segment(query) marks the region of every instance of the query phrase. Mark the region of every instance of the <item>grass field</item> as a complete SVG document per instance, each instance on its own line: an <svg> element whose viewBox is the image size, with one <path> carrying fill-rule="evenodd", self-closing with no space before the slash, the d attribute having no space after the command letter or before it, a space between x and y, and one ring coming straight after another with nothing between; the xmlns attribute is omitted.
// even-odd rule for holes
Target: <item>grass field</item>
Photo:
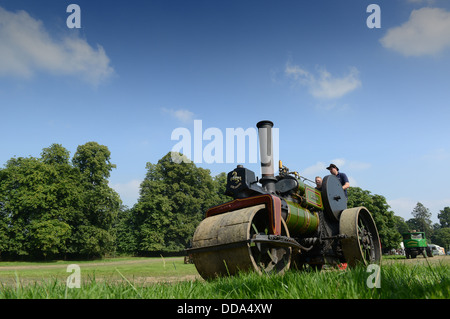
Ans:
<svg viewBox="0 0 450 319"><path fill-rule="evenodd" d="M162 258L125 258L107 259L95 262L68 262L28 263L18 262L0 263L0 298L9 299L157 299L324 299L429 299L450 299L450 256L443 256L439 258L418 258L414 260L384 260L379 271L379 281L375 280L376 270L368 270L364 267L346 270L308 271L290 271L283 275L259 275L252 273L230 278L221 278L210 281L203 281L198 275L194 265L183 263L182 257ZM77 264L80 268L81 288L69 288L66 282L71 273L67 272L68 264ZM376 282L380 288L375 287Z"/></svg>

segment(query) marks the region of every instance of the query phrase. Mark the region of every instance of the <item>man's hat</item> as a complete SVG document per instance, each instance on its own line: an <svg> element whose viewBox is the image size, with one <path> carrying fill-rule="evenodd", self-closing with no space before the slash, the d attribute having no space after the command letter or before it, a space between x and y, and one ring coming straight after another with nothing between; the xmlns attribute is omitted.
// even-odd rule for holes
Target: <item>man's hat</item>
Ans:
<svg viewBox="0 0 450 319"><path fill-rule="evenodd" d="M334 167L334 169L335 167L338 172L339 170L339 168L334 164L330 164L329 167L325 168L329 170Z"/></svg>

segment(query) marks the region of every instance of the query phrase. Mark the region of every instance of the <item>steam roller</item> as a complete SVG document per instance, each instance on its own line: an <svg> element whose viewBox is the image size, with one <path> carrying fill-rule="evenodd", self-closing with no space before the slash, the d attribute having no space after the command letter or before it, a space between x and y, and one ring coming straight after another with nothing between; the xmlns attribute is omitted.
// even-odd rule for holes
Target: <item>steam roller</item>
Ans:
<svg viewBox="0 0 450 319"><path fill-rule="evenodd" d="M254 172L240 165L228 173L226 192L233 200L211 208L207 210L205 219L199 224L193 236L191 248L186 251L191 256L198 272L205 279L212 279L221 276L232 276L242 272L254 271L261 274L272 273L282 273L293 267L300 269L307 267L320 268L327 264L336 265L345 263L352 267L362 264L378 263L381 258L381 245L376 225L369 211L364 207L347 208L347 199L339 180L333 175L324 176L321 190L306 183L308 180L279 163L279 174L275 176L274 171L272 137L273 122L269 121L262 121L257 124L259 139L262 177L257 179Z"/></svg>

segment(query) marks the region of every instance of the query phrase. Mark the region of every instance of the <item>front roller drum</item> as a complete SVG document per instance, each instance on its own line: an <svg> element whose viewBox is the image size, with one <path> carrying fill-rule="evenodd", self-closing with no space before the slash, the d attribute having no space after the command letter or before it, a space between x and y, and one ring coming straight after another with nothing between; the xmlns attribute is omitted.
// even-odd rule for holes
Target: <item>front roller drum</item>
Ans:
<svg viewBox="0 0 450 319"><path fill-rule="evenodd" d="M291 248L270 243L253 243L249 241L257 234L268 235L270 229L268 212L263 204L209 217L203 220L197 228L194 234L192 244L192 249L201 248L203 250L193 253L193 260L199 274L206 280L220 276L231 276L241 272L255 271L261 274L270 272L281 273L289 269L291 257ZM281 236L289 236L288 228L282 219Z"/></svg>
<svg viewBox="0 0 450 319"><path fill-rule="evenodd" d="M381 245L377 229L374 221L369 211L364 207L357 207L344 210L340 216L340 234L345 236L345 238L341 240L343 253L348 264L353 267L359 264L366 265L366 266L372 263L379 263L381 259Z"/></svg>

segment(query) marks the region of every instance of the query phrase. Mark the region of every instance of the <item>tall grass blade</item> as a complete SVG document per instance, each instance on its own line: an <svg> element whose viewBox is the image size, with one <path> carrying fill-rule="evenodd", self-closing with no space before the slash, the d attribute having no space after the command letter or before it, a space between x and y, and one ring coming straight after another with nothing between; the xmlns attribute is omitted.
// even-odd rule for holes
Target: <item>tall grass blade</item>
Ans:
<svg viewBox="0 0 450 319"><path fill-rule="evenodd" d="M137 294L138 294L141 299L145 299L144 298L136 288L122 273L116 268L115 269L119 274L122 278L123 279L127 282L136 293Z"/></svg>

